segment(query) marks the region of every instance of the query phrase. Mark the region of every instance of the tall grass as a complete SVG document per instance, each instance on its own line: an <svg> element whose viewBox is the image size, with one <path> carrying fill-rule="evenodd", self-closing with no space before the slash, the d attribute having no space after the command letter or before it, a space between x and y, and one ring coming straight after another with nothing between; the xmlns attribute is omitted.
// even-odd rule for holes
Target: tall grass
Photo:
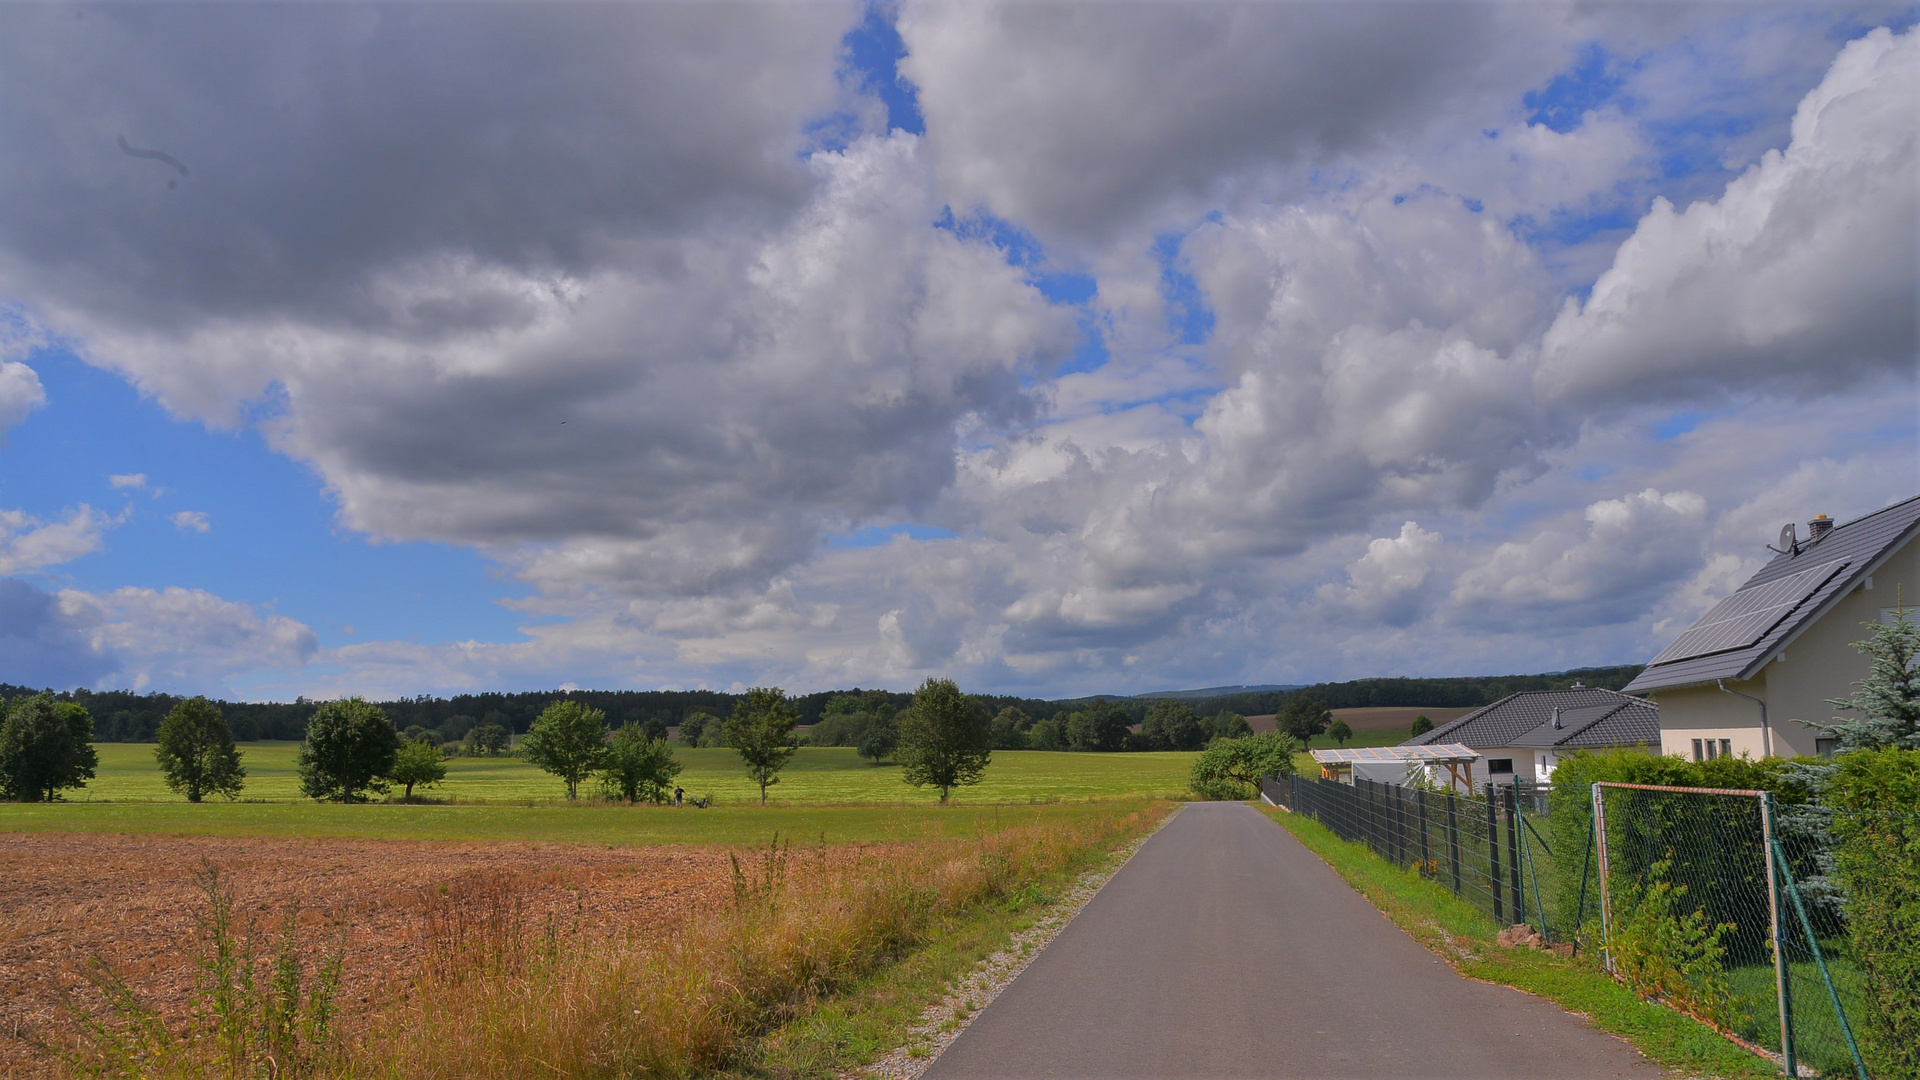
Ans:
<svg viewBox="0 0 1920 1080"><path fill-rule="evenodd" d="M880 847L795 849L782 841L735 859L731 898L670 928L531 923L521 885L507 877L471 876L426 896L413 931L421 936L421 965L368 1017L333 1035L329 1046L305 1059L326 1075L405 1078L693 1076L748 1063L759 1037L807 1010L812 1004L907 953L941 928L1089 864L1121 840L1145 831L1166 812L1164 805L1148 804L1093 817L983 831L968 841ZM195 1076L222 1071L218 1037L182 1040L128 1068L96 1055L91 1070L114 1075Z"/></svg>

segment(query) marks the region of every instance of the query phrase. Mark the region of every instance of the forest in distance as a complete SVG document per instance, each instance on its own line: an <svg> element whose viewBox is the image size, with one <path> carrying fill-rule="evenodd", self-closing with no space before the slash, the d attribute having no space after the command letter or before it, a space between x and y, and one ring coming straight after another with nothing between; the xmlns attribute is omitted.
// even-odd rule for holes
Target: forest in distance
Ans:
<svg viewBox="0 0 1920 1080"><path fill-rule="evenodd" d="M1284 691L1261 691L1198 699L1179 693L1123 697L1108 695L1052 700L1005 695L972 695L993 714L1013 706L1035 721L1056 719L1104 700L1137 724L1157 700L1177 697L1203 716L1226 712L1257 716L1278 712L1290 696L1312 697L1332 708L1401 707L1470 708L1492 703L1515 692L1566 688L1576 683L1610 689L1623 688L1641 669L1630 665L1536 674L1426 678L1374 678L1311 685ZM495 724L519 734L554 700L570 700L602 711L614 728L628 722L674 727L691 714L729 715L742 695L708 690L556 690L533 692L423 696L375 702L399 728L444 729L458 717L476 724ZM75 689L54 693L57 700L83 705L93 717L97 742L152 742L161 721L184 697L169 694ZM238 741L303 739L308 718L324 702L302 698L292 702L216 702ZM792 699L803 725L818 724L834 699L850 694L881 697L896 710L906 707L912 694L857 689L821 691ZM0 683L0 701L44 692L39 688Z"/></svg>

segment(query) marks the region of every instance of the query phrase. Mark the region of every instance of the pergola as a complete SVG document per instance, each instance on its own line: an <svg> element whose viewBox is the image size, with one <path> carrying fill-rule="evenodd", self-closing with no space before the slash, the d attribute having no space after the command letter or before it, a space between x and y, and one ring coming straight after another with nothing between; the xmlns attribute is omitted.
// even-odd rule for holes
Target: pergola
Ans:
<svg viewBox="0 0 1920 1080"><path fill-rule="evenodd" d="M1453 787L1472 790L1470 765L1482 755L1463 744L1436 744L1432 745L1407 745L1311 750L1311 756L1321 767L1322 779L1349 782L1354 764L1445 765ZM1464 777L1460 771L1463 766L1469 769Z"/></svg>

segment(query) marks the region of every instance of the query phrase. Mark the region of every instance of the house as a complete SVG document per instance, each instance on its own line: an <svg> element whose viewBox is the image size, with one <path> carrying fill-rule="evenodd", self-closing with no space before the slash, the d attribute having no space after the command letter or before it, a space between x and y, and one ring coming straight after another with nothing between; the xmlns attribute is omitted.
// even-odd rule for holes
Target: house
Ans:
<svg viewBox="0 0 1920 1080"><path fill-rule="evenodd" d="M1656 657L1626 689L1651 694L1659 704L1662 752L1702 760L1732 754L1790 756L1820 754L1831 750L1812 728L1796 721L1829 722L1835 711L1826 700L1847 696L1868 671L1868 660L1851 646L1867 634L1862 624L1893 620L1895 608L1915 599L1904 595L1907 585L1920 595L1920 495L1837 526L1824 515L1813 518L1803 540L1791 523L1782 529L1776 556L1735 592L1721 601Z"/></svg>
<svg viewBox="0 0 1920 1080"><path fill-rule="evenodd" d="M1405 746L1461 744L1478 752L1481 758L1470 765L1470 784L1475 787L1488 783L1508 783L1517 778L1542 783L1547 782L1560 758L1578 749L1592 750L1625 747L1655 748L1661 745L1660 709L1646 700L1615 691L1575 685L1567 690L1518 692L1405 742Z"/></svg>

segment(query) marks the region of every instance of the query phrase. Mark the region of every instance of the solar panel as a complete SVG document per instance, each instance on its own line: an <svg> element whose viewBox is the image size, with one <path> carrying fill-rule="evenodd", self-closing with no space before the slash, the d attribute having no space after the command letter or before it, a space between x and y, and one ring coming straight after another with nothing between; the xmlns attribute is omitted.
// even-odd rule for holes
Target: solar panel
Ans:
<svg viewBox="0 0 1920 1080"><path fill-rule="evenodd" d="M1651 662L1652 666L1746 648L1756 644L1850 562L1841 559L1811 567L1761 584L1750 585L1725 598Z"/></svg>

